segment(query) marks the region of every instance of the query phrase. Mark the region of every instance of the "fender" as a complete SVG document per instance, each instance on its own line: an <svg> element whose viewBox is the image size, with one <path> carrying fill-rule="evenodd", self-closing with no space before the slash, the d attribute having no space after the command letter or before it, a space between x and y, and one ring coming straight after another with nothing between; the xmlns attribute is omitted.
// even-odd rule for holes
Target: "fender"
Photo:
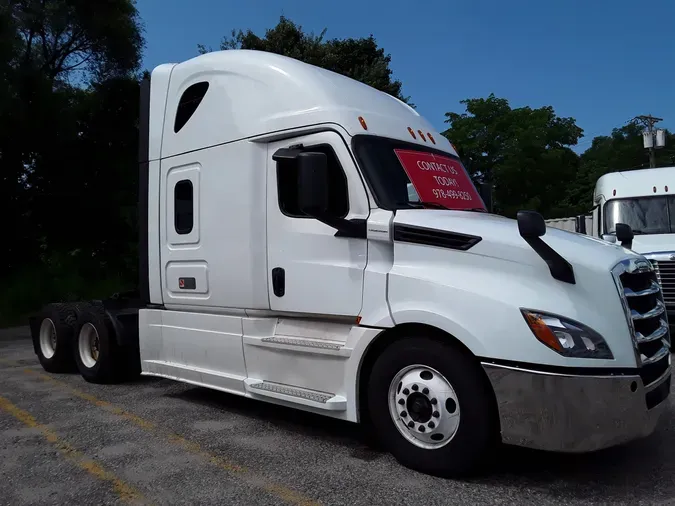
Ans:
<svg viewBox="0 0 675 506"><path fill-rule="evenodd" d="M389 332L406 323L424 324L450 334L470 350L474 355L479 356L483 348L477 339L462 326L445 315L426 309L420 309L412 306L408 308L404 308L392 314L396 325L391 328L389 315L384 316L382 320L369 327L354 327L345 345L352 350L345 371L346 398L348 399L347 420L359 422L359 406L360 378L364 364L364 360L374 342L385 332Z"/></svg>
<svg viewBox="0 0 675 506"><path fill-rule="evenodd" d="M447 312L448 306L441 306L436 303L427 301L422 308L419 302L406 302L398 304L392 308L392 315L396 326L406 323L415 323L428 325L439 329L451 335L464 345L470 352L476 356L486 356L486 349L476 336L471 333L468 329L459 322L460 318L456 318Z"/></svg>
<svg viewBox="0 0 675 506"><path fill-rule="evenodd" d="M117 343L120 346L137 346L139 342L138 321L138 309L133 309L123 310L105 309L106 316L108 317L114 330Z"/></svg>

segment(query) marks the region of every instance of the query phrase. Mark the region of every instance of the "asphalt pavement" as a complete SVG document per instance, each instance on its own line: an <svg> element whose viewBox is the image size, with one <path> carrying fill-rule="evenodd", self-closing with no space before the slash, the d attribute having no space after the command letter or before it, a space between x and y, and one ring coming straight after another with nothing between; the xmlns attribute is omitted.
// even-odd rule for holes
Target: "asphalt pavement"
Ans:
<svg viewBox="0 0 675 506"><path fill-rule="evenodd" d="M496 505L675 504L675 438L672 399L656 433L645 439L593 454L571 456L504 447L486 475L467 481L439 479L411 471L398 464L390 455L369 449L355 425L163 379L145 378L124 385L102 386L87 384L78 374L54 375L43 372L33 352L27 329L0 330L0 504L14 506L52 504L94 505L113 504L263 505L272 504L311 505Z"/></svg>

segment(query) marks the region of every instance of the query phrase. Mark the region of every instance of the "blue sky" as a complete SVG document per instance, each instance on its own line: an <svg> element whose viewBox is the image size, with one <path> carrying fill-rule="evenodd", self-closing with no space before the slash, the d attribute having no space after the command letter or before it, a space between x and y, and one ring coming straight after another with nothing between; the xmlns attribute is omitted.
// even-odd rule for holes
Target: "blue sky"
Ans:
<svg viewBox="0 0 675 506"><path fill-rule="evenodd" d="M282 14L301 25L305 31L319 32L326 27L328 38L362 37L372 33L381 47L392 56L391 68L420 112L439 130L444 130L444 112L464 112L460 100L472 97L485 97L490 93L509 100L512 107L552 105L559 116L574 117L585 132L576 151L589 148L592 136L606 134L638 114L651 114L665 119L660 125L675 131L675 38L672 33L675 16L675 1L643 2L620 0L427 0L420 1L381 0L136 0L146 31L145 67L150 68L161 63L181 61L197 55L196 45L202 43L216 49L222 37L235 29L250 29L261 35L276 24Z"/></svg>

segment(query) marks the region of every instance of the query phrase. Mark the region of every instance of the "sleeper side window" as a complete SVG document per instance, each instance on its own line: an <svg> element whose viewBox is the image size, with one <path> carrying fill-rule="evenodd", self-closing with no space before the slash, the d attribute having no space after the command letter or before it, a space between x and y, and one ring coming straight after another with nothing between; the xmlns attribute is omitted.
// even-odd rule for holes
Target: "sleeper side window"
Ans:
<svg viewBox="0 0 675 506"><path fill-rule="evenodd" d="M174 188L174 222L176 233L183 235L188 234L192 231L194 223L194 193L192 181L185 179L177 182Z"/></svg>
<svg viewBox="0 0 675 506"><path fill-rule="evenodd" d="M174 132L177 133L182 129L196 111L204 97L209 87L209 83L205 81L196 83L190 86L185 90L180 99L177 108L174 124Z"/></svg>
<svg viewBox="0 0 675 506"><path fill-rule="evenodd" d="M343 218L349 213L349 202L347 178L334 150L329 144L303 147L302 151L320 152L326 154L329 177L329 202L328 211L330 217ZM279 208L284 215L296 218L307 218L308 216L300 210L298 198L298 174L297 165L292 162L280 160L277 164L277 179Z"/></svg>

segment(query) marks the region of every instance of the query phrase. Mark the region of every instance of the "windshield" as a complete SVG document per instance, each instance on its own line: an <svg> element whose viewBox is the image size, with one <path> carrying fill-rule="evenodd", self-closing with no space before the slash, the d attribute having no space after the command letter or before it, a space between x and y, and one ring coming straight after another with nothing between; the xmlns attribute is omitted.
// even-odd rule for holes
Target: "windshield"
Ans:
<svg viewBox="0 0 675 506"><path fill-rule="evenodd" d="M629 225L635 234L662 234L675 233L670 213L675 210L675 197L640 197L636 198L617 199L608 201L604 207L604 223L605 233L615 233L616 223L624 223Z"/></svg>
<svg viewBox="0 0 675 506"><path fill-rule="evenodd" d="M458 157L447 152L413 143L369 135L356 135L352 141L353 150L365 178L379 207L390 210L429 207L458 210L475 210L486 211L485 206Z"/></svg>

